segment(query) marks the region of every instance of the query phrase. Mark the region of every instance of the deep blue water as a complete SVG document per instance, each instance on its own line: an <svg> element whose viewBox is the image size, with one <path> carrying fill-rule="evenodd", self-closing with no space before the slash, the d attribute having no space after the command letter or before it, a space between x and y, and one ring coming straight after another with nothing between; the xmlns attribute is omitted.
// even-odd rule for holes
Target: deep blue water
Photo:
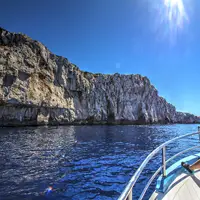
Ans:
<svg viewBox="0 0 200 200"><path fill-rule="evenodd" d="M179 135L197 131L197 125L171 125L159 126L74 126L52 127L46 127L0 128L0 199L5 200L10 199L14 200L23 199L29 200L30 199L38 200L49 199L53 200L70 199L76 200L83 199L117 199L127 183L138 167L149 153L163 142ZM146 181L158 167L161 162L161 154L159 154L148 166L139 179L139 183L135 186L133 194L137 198L139 193L143 188ZM167 147L167 156L168 158L177 152L197 143L198 136L188 139L184 139ZM51 185L54 189L48 194L43 191ZM154 184L148 192L145 199L154 191Z"/></svg>

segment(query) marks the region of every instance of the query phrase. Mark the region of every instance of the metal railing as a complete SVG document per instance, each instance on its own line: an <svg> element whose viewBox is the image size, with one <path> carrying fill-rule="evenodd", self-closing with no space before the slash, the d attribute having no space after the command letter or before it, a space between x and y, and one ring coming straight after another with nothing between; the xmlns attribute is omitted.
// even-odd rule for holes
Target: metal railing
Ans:
<svg viewBox="0 0 200 200"><path fill-rule="evenodd" d="M198 132L194 133L186 134L172 139L164 143L151 152L143 162L137 170L128 183L126 187L118 199L119 200L132 200L133 190L133 188L139 177L142 172L148 163L156 154L162 150L162 166L160 166L158 170L155 172L146 185L139 198L139 200L142 200L146 192L153 181L162 169L162 173L165 178L166 174L166 164L178 156L184 153L194 149L196 148L200 148L200 146L195 146L191 148L189 148L178 153L173 156L166 161L166 146L173 142L181 139L184 138L198 134L199 136L199 141L200 139L200 127L198 127Z"/></svg>

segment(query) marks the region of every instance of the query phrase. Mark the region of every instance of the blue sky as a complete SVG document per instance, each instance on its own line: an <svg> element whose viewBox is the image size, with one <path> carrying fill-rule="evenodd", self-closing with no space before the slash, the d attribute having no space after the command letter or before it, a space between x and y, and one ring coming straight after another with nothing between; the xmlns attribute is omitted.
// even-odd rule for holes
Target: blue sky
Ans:
<svg viewBox="0 0 200 200"><path fill-rule="evenodd" d="M46 46L54 53L66 57L82 69L91 72L133 74L141 74L148 77L153 85L158 89L160 95L167 99L167 101L176 106L177 110L194 113L200 116L200 106L199 102L200 96L199 88L200 66L200 24L199 26L200 15L198 11L200 7L198 0L182 0L188 19L183 21L181 28L175 26L177 21L169 23L166 19L166 7L162 1L168 1L181 2L181 0L59 0L55 1L43 0L21 0L15 1L11 0L1 1L0 26L12 32L22 32L37 40L41 41Z"/></svg>

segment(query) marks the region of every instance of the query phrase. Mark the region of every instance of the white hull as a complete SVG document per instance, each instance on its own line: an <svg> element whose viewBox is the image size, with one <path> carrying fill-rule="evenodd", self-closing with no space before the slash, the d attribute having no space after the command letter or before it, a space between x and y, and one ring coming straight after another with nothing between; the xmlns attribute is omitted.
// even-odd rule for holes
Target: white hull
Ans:
<svg viewBox="0 0 200 200"><path fill-rule="evenodd" d="M200 200L200 171L196 171L194 175L190 175L187 173L183 173L177 177L176 178L170 185L168 189L164 194L160 192L154 192L151 197L150 200Z"/></svg>

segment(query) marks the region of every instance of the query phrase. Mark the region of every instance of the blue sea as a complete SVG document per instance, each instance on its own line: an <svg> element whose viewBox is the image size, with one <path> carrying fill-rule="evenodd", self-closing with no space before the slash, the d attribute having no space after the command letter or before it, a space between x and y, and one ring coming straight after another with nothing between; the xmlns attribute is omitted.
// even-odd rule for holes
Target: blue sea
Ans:
<svg viewBox="0 0 200 200"><path fill-rule="evenodd" d="M0 129L0 199L3 200L49 200L61 200L100 199L104 200L117 199L125 187L131 177L148 154L165 141L184 134L197 131L197 125L154 125L150 126L72 126L50 127L37 127L3 128ZM152 160L143 172L133 190L133 195L136 199L147 181L161 164L161 152ZM198 143L198 136L194 136L177 142L172 144L167 147L167 158L178 152ZM150 195L154 190L155 186L155 181L148 191L144 199L148 199Z"/></svg>

